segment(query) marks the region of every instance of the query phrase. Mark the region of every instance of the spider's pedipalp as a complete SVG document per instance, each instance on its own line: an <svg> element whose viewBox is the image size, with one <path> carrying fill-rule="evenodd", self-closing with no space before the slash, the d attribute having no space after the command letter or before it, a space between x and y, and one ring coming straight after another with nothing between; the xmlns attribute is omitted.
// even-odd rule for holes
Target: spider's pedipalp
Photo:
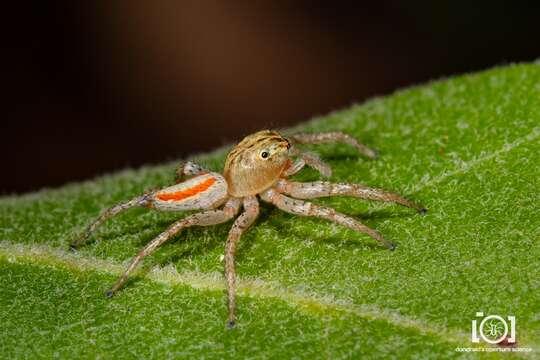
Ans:
<svg viewBox="0 0 540 360"><path fill-rule="evenodd" d="M394 250L396 246L385 239L382 235L349 216L340 213L331 208L318 205L305 201L291 198L284 195L275 189L270 189L260 194L261 199L262 199L273 204L280 209L286 212L297 215L306 216L311 216L326 219L347 227L353 230L367 234L391 250Z"/></svg>
<svg viewBox="0 0 540 360"><path fill-rule="evenodd" d="M294 147L289 150L292 156L298 156L303 163L308 166L316 170L325 177L330 177L332 174L332 170L330 166L321 159L318 155L314 153L301 151ZM297 172L301 170L303 166L296 170L293 174ZM295 165L300 167L300 164ZM291 176L291 174L284 176Z"/></svg>
<svg viewBox="0 0 540 360"><path fill-rule="evenodd" d="M135 269L142 259L151 253L177 233L184 228L192 226L206 226L213 225L225 222L231 219L237 214L240 207L240 199L232 198L228 200L223 209L211 210L191 215L174 223L165 231L160 234L146 245L131 261L123 275L117 281L113 286L106 294L110 298L127 280L131 272Z"/></svg>
<svg viewBox="0 0 540 360"><path fill-rule="evenodd" d="M423 215L427 210L423 206L412 201L404 198L396 194L379 189L369 187L359 184L335 183L322 181L308 182L295 182L282 179L276 185L277 190L298 199L309 199L332 196L350 196L369 200L373 200L387 202L393 202L403 206L415 209Z"/></svg>
<svg viewBox="0 0 540 360"><path fill-rule="evenodd" d="M306 164L304 160L300 158L301 159L298 159L292 163L291 163L289 167L285 169L281 175L283 177L287 177L292 176L296 174L303 169L303 168Z"/></svg>
<svg viewBox="0 0 540 360"><path fill-rule="evenodd" d="M235 296L236 292L235 281L236 274L234 257L237 243L241 236L255 220L259 213L259 204L257 198L254 196L248 196L243 199L244 212L237 218L229 232L225 248L225 277L227 282L228 300L228 310L229 312L227 326L230 328L234 327L235 321L235 311L236 307Z"/></svg>

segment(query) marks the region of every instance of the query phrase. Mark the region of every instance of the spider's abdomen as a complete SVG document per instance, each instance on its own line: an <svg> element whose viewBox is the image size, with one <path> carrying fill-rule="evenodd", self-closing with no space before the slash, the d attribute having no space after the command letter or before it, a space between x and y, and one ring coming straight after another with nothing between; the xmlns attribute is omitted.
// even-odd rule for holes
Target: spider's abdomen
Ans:
<svg viewBox="0 0 540 360"><path fill-rule="evenodd" d="M161 210L180 211L217 207L225 201L227 197L227 184L222 175L218 173L212 172L196 176L178 184L159 190L149 195L151 202L151 207Z"/></svg>

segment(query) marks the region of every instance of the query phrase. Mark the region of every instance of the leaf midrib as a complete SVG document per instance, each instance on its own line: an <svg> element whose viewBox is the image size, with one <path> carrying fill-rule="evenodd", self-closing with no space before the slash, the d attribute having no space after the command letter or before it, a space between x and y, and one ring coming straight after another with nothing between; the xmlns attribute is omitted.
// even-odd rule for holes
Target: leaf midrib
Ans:
<svg viewBox="0 0 540 360"><path fill-rule="evenodd" d="M276 282L269 282L258 278L238 277L238 295L262 298L278 299L296 307L314 316L327 315L331 313L346 313L355 315L368 320L380 320L401 328L411 329L423 335L435 336L446 342L458 344L462 343L468 339L470 335L449 328L431 324L421 320L411 318L390 310L380 308L373 305L363 306L329 296L319 296L289 289ZM125 264L72 253L45 245L25 245L2 241L0 245L0 258L8 262L35 265L42 265L54 268L63 268L73 272L93 272L105 275L118 276L122 274L125 269ZM186 285L198 290L222 292L225 288L222 278L221 273L177 272L173 265L163 267L154 267L147 271L139 270L135 276L142 276L148 280L168 286Z"/></svg>

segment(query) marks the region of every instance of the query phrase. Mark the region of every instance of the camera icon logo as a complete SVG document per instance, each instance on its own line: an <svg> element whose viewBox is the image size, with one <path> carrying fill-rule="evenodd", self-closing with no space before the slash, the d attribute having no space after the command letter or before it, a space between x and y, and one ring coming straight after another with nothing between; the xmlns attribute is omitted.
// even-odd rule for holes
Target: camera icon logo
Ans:
<svg viewBox="0 0 540 360"><path fill-rule="evenodd" d="M494 315L484 316L484 312L477 312L476 317L481 319L472 319L472 328L471 339L473 343L478 343L482 340L490 344L497 344L506 339L506 343L513 344L516 342L516 321L515 316L507 316L507 320L498 315Z"/></svg>

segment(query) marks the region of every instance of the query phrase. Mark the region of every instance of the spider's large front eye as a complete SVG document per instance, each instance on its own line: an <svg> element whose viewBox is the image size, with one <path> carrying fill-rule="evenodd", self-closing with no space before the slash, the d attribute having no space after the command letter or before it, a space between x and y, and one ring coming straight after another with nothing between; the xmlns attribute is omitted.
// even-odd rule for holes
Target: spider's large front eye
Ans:
<svg viewBox="0 0 540 360"><path fill-rule="evenodd" d="M269 153L266 151L262 151L260 154L261 158L265 159L269 157Z"/></svg>

